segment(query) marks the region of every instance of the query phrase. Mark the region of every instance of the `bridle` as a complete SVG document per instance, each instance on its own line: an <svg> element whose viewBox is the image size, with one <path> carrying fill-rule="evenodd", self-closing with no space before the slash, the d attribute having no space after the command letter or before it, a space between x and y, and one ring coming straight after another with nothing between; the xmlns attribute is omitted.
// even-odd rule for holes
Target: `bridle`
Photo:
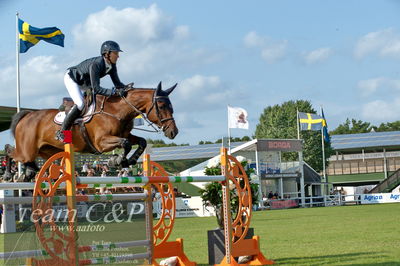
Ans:
<svg viewBox="0 0 400 266"><path fill-rule="evenodd" d="M165 127L164 123L168 121L174 121L174 117L162 118L161 119L158 102L160 101L169 102L169 97L167 96L157 95L157 91L155 88L152 99L152 104L148 111L147 110L147 115L146 115L136 107L129 102L126 98L127 97L122 96L122 99L133 109L141 115L144 120L148 123L148 125L152 127L155 131L147 130L135 127L132 127L135 129L150 132L162 132L168 129L171 124L171 122L167 123ZM155 123L152 122L147 118L153 109L155 110L157 119L159 123ZM124 90L127 92L130 90L132 90L135 88L128 88ZM158 128L158 129L153 125L155 124Z"/></svg>

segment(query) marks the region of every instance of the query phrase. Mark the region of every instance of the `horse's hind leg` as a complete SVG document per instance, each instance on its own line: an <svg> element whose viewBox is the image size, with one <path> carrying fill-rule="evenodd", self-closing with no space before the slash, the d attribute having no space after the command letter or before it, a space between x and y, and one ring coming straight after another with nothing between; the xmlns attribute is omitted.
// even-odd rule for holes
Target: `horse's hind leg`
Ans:
<svg viewBox="0 0 400 266"><path fill-rule="evenodd" d="M34 162L30 162L24 163L25 169L25 176L24 181L26 182L30 182L35 179L36 173L40 170L36 163L33 161Z"/></svg>
<svg viewBox="0 0 400 266"><path fill-rule="evenodd" d="M12 180L11 165L11 159L7 154L5 157L6 163L5 174L4 172L3 179L5 181L10 181Z"/></svg>
<svg viewBox="0 0 400 266"><path fill-rule="evenodd" d="M11 145L7 144L5 145L6 157L5 155L6 163L6 167L5 172L3 177L4 181L11 181L13 176L12 177L11 169L12 157L11 159L10 155L13 150L13 147Z"/></svg>

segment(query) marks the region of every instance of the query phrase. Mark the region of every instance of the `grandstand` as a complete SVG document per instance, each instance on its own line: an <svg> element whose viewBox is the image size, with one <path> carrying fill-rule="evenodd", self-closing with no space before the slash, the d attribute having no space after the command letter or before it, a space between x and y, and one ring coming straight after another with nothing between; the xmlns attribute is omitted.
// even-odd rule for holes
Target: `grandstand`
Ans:
<svg viewBox="0 0 400 266"><path fill-rule="evenodd" d="M327 171L330 183L337 187L358 187L363 186L370 189L381 182L385 184L374 190L374 192L385 192L393 190L400 185L400 181L397 170L400 168L400 131L393 131L389 132L374 132L355 134L334 135L331 139L333 148L336 154L329 158L329 164Z"/></svg>

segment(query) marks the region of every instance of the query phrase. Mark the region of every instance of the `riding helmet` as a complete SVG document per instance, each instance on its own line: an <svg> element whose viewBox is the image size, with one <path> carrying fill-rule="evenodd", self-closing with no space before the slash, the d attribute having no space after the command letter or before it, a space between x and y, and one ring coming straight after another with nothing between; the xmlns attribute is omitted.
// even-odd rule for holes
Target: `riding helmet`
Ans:
<svg viewBox="0 0 400 266"><path fill-rule="evenodd" d="M105 53L113 51L122 52L122 50L120 48L119 44L114 41L108 40L110 41L105 41L101 46L101 55L104 55Z"/></svg>

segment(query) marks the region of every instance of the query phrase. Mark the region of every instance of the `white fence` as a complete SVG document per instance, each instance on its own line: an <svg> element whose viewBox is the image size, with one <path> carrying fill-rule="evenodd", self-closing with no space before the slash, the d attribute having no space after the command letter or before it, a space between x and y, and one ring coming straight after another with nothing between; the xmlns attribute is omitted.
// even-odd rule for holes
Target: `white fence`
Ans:
<svg viewBox="0 0 400 266"><path fill-rule="evenodd" d="M400 203L400 193L387 193L367 194L363 194L343 195L339 194L321 196L305 197L305 207L318 207L341 206L345 205L366 204L393 203ZM274 199L270 200L266 199L263 200L263 209L277 209L299 207L301 204L301 197L289 197L291 198L279 199Z"/></svg>

